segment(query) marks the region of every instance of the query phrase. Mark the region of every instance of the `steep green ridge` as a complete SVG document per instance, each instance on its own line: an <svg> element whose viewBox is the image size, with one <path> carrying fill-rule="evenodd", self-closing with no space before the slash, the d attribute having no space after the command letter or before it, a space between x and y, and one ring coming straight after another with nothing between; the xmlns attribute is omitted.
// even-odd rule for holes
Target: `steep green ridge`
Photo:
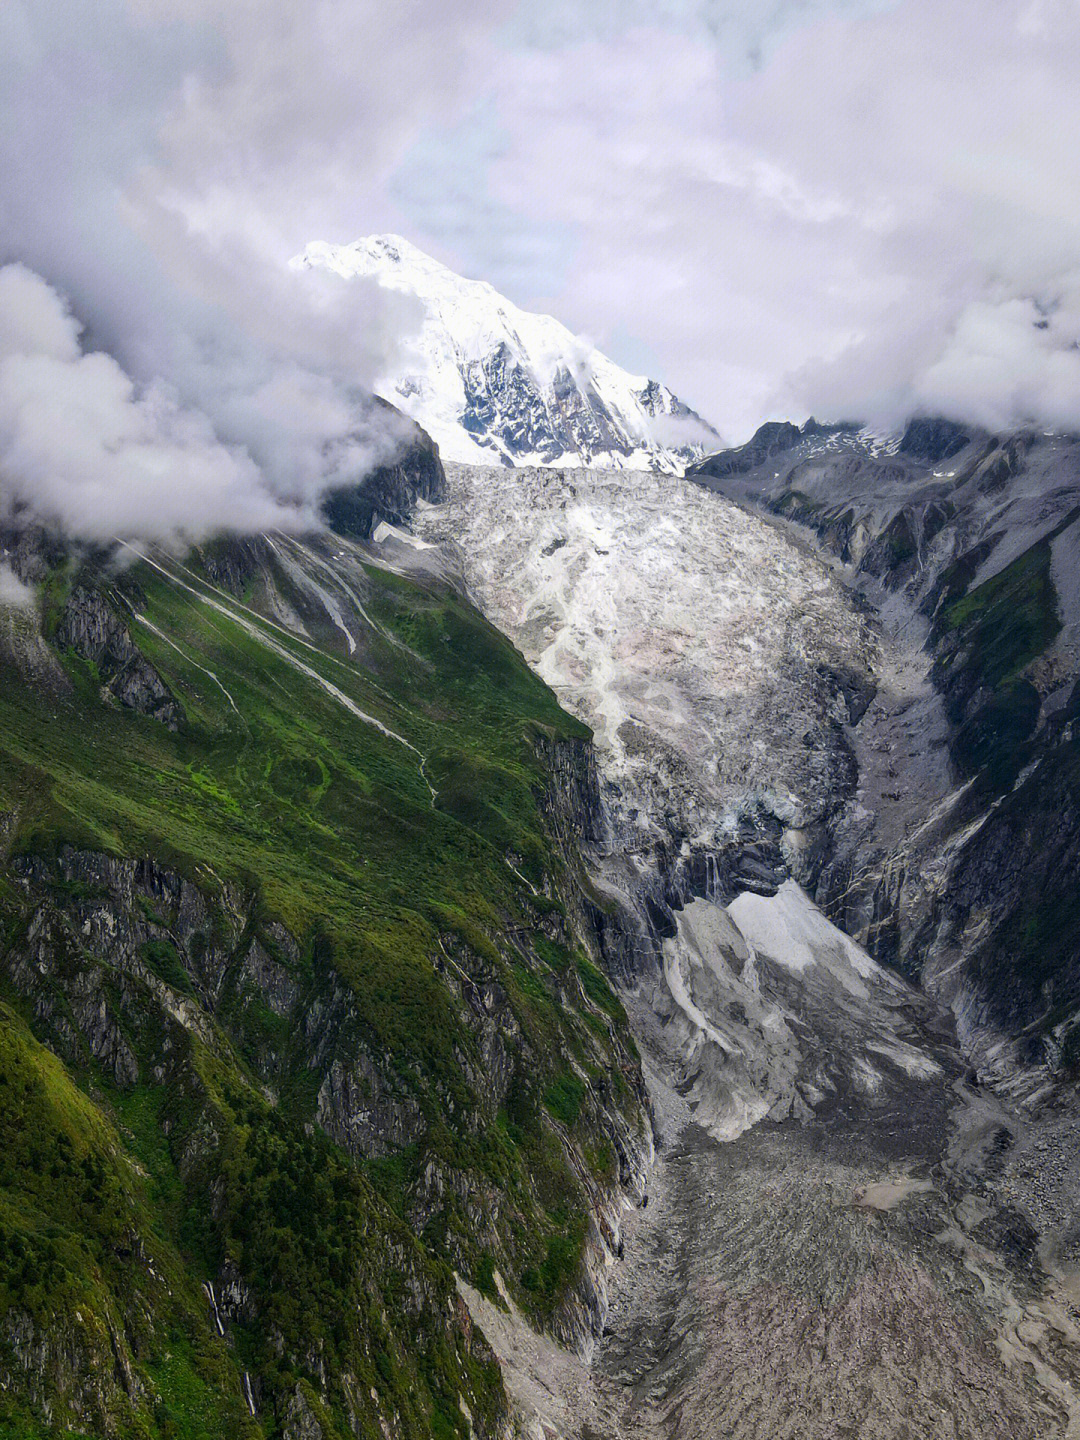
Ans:
<svg viewBox="0 0 1080 1440"><path fill-rule="evenodd" d="M1050 716L1044 715L1032 670L1063 628L1051 568L1053 541L1080 517L1074 509L1050 533L981 585L968 589L972 572L983 556L963 557L942 575L944 599L934 623L938 654L934 669L956 724L954 754L965 773L978 774L982 790L999 798L984 825L979 853L961 860L955 881L958 894L973 907L980 894L992 897L979 908L993 917L972 954L972 974L981 987L988 1013L1005 1030L1025 1016L1021 1039L1032 1064L1047 1055L1075 1071L1080 1053L1080 1029L1074 1021L1080 1002L1080 972L1076 936L1080 910L1076 882L1080 851L1080 686Z"/></svg>
<svg viewBox="0 0 1080 1440"><path fill-rule="evenodd" d="M990 1013L1003 1026L1017 1013L1028 1017L1023 1039L1035 1064L1048 1054L1074 1075L1080 1070L1080 1026L1075 1018L1080 1007L1080 960L1077 943L1080 926L1080 894L1076 881L1080 860L1080 687L1074 687L1070 700L1052 722L1053 732L1037 766L1032 766L987 822L986 856L976 874L973 865L961 872L960 883L974 890L996 871L1004 897L993 905L994 928L976 951L973 970L989 998ZM1050 1038L1049 1050L1041 1043Z"/></svg>
<svg viewBox="0 0 1080 1440"><path fill-rule="evenodd" d="M1025 670L1050 646L1062 628L1051 571L1052 543L1078 517L1074 511L1054 530L981 585L970 590L963 557L942 575L942 588L946 600L935 615L934 636L937 646L934 677L946 696L951 719L958 725L953 751L962 770L971 775L985 767L989 784L1000 790L1010 785L1027 757L1023 747L1037 725L1041 704L1039 694Z"/></svg>
<svg viewBox="0 0 1080 1440"><path fill-rule="evenodd" d="M45 588L51 628L89 586L103 596L183 710L177 732L115 702L92 661L66 650L43 672L43 641L12 632L0 670L0 900L5 1008L0 1016L0 1129L5 1137L0 1247L6 1314L0 1325L0 1434L175 1437L380 1435L443 1436L494 1433L505 1405L496 1364L453 1291L454 1268L493 1295L495 1269L534 1320L567 1334L574 1327L591 1204L618 1182L640 1121L640 1076L619 1004L589 957L587 884L552 797L551 754L583 767L587 737L505 641L452 590L363 565L357 551L276 542L240 557L231 594L216 586L221 554L51 574ZM315 586L334 592L358 648L352 655ZM271 618L286 606L303 619L307 640Z"/></svg>

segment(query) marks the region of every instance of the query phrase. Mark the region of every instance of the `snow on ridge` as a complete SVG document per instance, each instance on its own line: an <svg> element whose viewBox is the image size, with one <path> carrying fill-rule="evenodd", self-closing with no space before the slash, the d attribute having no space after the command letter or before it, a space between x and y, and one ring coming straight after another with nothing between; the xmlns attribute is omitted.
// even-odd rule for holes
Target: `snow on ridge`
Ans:
<svg viewBox="0 0 1080 1440"><path fill-rule="evenodd" d="M399 236L379 234L343 246L314 241L292 263L295 268L322 267L344 277L373 277L382 287L418 298L425 313L420 332L394 369L376 383L379 393L417 421L437 442L445 460L478 464L576 466L586 463L604 468L679 470L684 462L718 446L720 437L663 385L628 373L553 317L524 311L500 295L489 283L461 277Z"/></svg>

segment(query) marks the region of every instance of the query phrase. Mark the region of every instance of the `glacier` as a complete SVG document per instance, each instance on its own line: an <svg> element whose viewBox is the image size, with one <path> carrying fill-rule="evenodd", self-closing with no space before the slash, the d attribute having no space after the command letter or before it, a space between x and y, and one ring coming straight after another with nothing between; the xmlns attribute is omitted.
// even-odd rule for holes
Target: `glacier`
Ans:
<svg viewBox="0 0 1080 1440"><path fill-rule="evenodd" d="M447 465L448 497L441 505L420 504L414 528L426 542L449 541L459 548L470 594L576 716L592 727L608 792L613 848L641 850L663 833L714 848L737 831L742 818L764 811L796 831L818 820L850 778L852 757L842 729L848 716L842 678L874 669L879 644L865 617L823 564L739 507L675 476L602 470L488 469Z"/></svg>
<svg viewBox="0 0 1080 1440"><path fill-rule="evenodd" d="M693 1440L719 1432L744 1440L836 1440L857 1416L860 1436L1018 1440L1080 1436L1080 1347L1075 1272L1057 1258L1067 1229L1047 1230L1037 1266L1009 1241L1038 1197L1020 1160L1046 1142L1028 1110L977 1082L945 1005L880 964L825 916L807 892L822 837L843 815L901 834L936 805L948 778L927 729L928 759L911 790L896 778L894 734L925 682L929 659L917 641L891 632L799 534L677 476L609 470L448 465L446 499L419 507L413 524L423 552L385 536L386 563L442 564L594 734L605 826L587 852L599 906L619 909L638 942L605 955L631 1022L647 1079L657 1147L646 1206L624 1216L621 1254L596 1279L605 1304L604 1332L575 1355L530 1332L518 1313L462 1289L497 1354L529 1440Z"/></svg>

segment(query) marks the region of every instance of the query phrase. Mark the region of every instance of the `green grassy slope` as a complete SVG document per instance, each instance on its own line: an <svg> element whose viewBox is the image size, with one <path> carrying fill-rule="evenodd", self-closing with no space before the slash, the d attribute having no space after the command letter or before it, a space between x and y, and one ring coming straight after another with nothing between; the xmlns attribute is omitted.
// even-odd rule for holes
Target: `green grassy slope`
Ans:
<svg viewBox="0 0 1080 1440"><path fill-rule="evenodd" d="M1010 785L1028 757L1024 747L1038 721L1041 700L1025 669L1050 646L1062 628L1051 572L1051 545L1058 534L1077 519L1074 512L1049 534L980 586L969 590L964 558L943 575L944 601L933 622L936 645L935 678L945 694L951 718L958 727L953 747L960 769L968 775L984 770L987 784L1001 792Z"/></svg>
<svg viewBox="0 0 1080 1440"><path fill-rule="evenodd" d="M587 738L496 631L446 588L355 566L349 571L356 656L285 569L254 570L242 598L213 588L199 564L162 560L98 582L187 714L178 733L105 700L93 665L69 653L58 656L70 686L30 684L15 648L0 673L0 794L6 862L0 881L6 1008L0 1028L0 1127L17 1128L32 1106L35 1151L9 1150L1 1210L9 1318L0 1335L0 1434L237 1435L377 1434L380 1414L404 1437L466 1433L465 1405L481 1433L491 1433L504 1400L494 1363L453 1296L454 1267L491 1292L495 1268L540 1323L557 1314L579 1273L590 1189L614 1180L611 1116L637 1117L636 1068L618 1003L585 953L573 921L577 863L551 837L537 737L573 747ZM386 1133L354 1143L332 1083L335 1063ZM273 589L306 617L307 643L260 615ZM233 1280L232 1308L219 1328L205 1288ZM148 871L71 859L71 848L97 857L154 862ZM49 612L60 614L71 576L49 582ZM206 913L196 926L187 915L186 882ZM281 975L277 990L260 990L259 973Z"/></svg>

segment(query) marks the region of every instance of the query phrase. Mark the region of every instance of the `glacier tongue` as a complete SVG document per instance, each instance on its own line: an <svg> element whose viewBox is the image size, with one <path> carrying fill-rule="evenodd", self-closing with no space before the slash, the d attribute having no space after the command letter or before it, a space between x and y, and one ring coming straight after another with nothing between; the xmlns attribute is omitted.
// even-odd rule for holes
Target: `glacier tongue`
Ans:
<svg viewBox="0 0 1080 1440"><path fill-rule="evenodd" d="M523 311L486 284L459 276L399 236L370 236L345 246L313 241L292 263L295 268L324 268L344 278L373 277L381 287L415 298L422 310L422 326L409 352L377 383L377 391L423 426L438 443L444 459L482 464L575 466L584 463L642 469L680 469L683 460L697 458L720 442L716 432L659 383L629 374L552 317Z"/></svg>
<svg viewBox="0 0 1080 1440"><path fill-rule="evenodd" d="M424 539L452 538L461 548L466 584L483 610L515 643L568 709L593 728L618 848L644 851L660 834L707 849L726 843L744 818L763 811L788 827L804 828L823 815L852 781L852 757L844 736L846 676L867 674L875 662L876 642L866 620L822 564L753 516L675 476L605 471L497 470L448 465L448 501L421 509L416 529Z"/></svg>
<svg viewBox="0 0 1080 1440"><path fill-rule="evenodd" d="M454 542L472 596L574 714L593 727L607 824L603 854L594 855L600 883L640 918L641 936L624 968L637 1030L655 1065L654 1088L658 1110L676 1130L692 1119L721 1141L733 1139L762 1120L804 1119L847 1101L942 1075L939 1063L918 1048L926 1002L829 922L785 871L820 822L854 787L855 767L846 732L851 677L871 672L880 655L870 623L819 561L753 515L676 477L608 471L501 470L450 465L446 502L421 508L415 527L425 542Z"/></svg>
<svg viewBox="0 0 1080 1440"><path fill-rule="evenodd" d="M730 1141L761 1120L805 1120L854 1096L875 1097L909 1078L928 1080L942 1077L942 1065L921 1047L922 1038L912 1018L921 1002L908 985L876 964L863 950L827 920L795 881L788 879L773 897L744 892L725 908L698 897L676 913L676 935L663 941L664 986L653 991L652 1005L663 1021L663 1034L653 1036L653 1048L667 1053L680 1096L689 1100L695 1121L719 1140Z"/></svg>

